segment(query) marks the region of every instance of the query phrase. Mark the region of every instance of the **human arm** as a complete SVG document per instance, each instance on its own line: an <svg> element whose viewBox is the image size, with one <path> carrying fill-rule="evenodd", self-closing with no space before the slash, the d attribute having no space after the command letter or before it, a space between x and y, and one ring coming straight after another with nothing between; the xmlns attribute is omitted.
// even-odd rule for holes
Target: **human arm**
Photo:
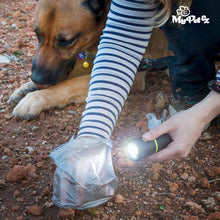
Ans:
<svg viewBox="0 0 220 220"><path fill-rule="evenodd" d="M168 120L158 127L144 134L143 138L150 141L158 137L163 134L167 133L172 137L173 141L167 148L147 158L147 160L152 162L182 158L186 157L189 153L201 134L205 126L220 113L220 93L214 92L216 91L211 91L204 99L192 107L184 111L179 112Z"/></svg>
<svg viewBox="0 0 220 220"><path fill-rule="evenodd" d="M90 85L87 100L86 98L87 104L82 119L78 136L79 137L85 136L98 137L109 139L114 128L119 114L127 97L134 79L137 69L142 58L149 41L150 36L153 28L153 20L152 18L155 14L155 4L150 5L144 0L136 0L132 1L128 0L113 0L111 6L105 28L98 47L98 51L95 59L91 77Z"/></svg>
<svg viewBox="0 0 220 220"><path fill-rule="evenodd" d="M79 209L90 208L101 204L114 195L114 191L117 186L117 179L114 174L111 157L112 144L110 137L119 114L127 97L139 64L147 46L153 27L153 20L152 18L155 14L155 4L149 4L144 0L113 0L111 6L106 25L106 27L103 31L92 71L86 107L83 114L79 132L76 139L72 138L69 142L59 147L52 152L50 156L54 161L57 166L54 178L53 190L53 202L58 206L64 208L72 208Z"/></svg>

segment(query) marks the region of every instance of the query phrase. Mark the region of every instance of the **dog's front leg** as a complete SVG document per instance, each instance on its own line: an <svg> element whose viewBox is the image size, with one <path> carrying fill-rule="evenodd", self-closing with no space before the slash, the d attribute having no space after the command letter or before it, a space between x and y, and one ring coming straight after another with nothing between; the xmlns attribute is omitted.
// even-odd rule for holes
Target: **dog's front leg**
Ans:
<svg viewBox="0 0 220 220"><path fill-rule="evenodd" d="M146 85L145 81L146 71L138 71L135 76L133 84L131 89L131 93L133 93L140 92L140 93L145 91Z"/></svg>
<svg viewBox="0 0 220 220"><path fill-rule="evenodd" d="M54 107L63 107L70 103L75 102L79 103L84 102L87 95L88 89L89 87L90 75L89 75L79 77L70 79L57 84L57 85L49 87L49 88L29 93L20 101L13 111L13 116L18 119L25 119L29 120L37 118L41 112Z"/></svg>
<svg viewBox="0 0 220 220"><path fill-rule="evenodd" d="M28 82L24 84L23 84L17 89L12 93L8 101L8 105L9 104L13 107L17 105L20 100L30 92L32 92L36 90L38 90L38 86L33 82L32 81Z"/></svg>

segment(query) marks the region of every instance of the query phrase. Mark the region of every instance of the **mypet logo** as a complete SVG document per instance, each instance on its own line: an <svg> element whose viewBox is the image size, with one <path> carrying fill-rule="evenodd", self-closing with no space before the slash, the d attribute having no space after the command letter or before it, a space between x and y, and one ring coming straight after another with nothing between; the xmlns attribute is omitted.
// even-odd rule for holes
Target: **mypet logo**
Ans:
<svg viewBox="0 0 220 220"><path fill-rule="evenodd" d="M177 15L172 15L172 22L175 23L183 24L190 23L188 24L195 23L201 23L208 24L210 23L209 18L206 17L206 15L202 15L201 17L197 17L194 15L190 15L190 8L187 6L180 6L176 11Z"/></svg>
<svg viewBox="0 0 220 220"><path fill-rule="evenodd" d="M177 14L177 16L179 16L186 17L190 15L190 11L189 7L185 6L180 6L179 9L176 10Z"/></svg>

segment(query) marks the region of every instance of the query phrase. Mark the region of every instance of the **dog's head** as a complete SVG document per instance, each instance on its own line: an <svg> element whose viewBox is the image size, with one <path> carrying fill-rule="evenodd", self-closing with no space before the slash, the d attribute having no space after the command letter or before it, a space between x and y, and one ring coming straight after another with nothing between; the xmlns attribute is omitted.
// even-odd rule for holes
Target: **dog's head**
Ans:
<svg viewBox="0 0 220 220"><path fill-rule="evenodd" d="M42 88L43 86L49 86L66 79L74 66L77 55L80 51L87 49L97 43L105 23L108 7L109 0L39 0L36 7L35 14L34 30L38 39L38 45L37 52L32 65L32 74L31 79Z"/></svg>

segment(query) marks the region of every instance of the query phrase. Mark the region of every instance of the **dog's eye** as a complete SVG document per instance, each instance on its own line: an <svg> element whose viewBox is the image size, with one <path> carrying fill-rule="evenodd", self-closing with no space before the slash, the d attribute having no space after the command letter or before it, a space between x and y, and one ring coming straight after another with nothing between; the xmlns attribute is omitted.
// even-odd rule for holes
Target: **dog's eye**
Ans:
<svg viewBox="0 0 220 220"><path fill-rule="evenodd" d="M36 32L36 36L39 42L40 44L41 42L41 38L39 34L37 33Z"/></svg>
<svg viewBox="0 0 220 220"><path fill-rule="evenodd" d="M35 28L34 31L39 42L40 44L42 40L42 38L41 40L39 29L37 28Z"/></svg>
<svg viewBox="0 0 220 220"><path fill-rule="evenodd" d="M71 45L75 40L76 38L75 37L69 40L62 38L64 39L59 39L58 44L59 42L59 46L63 47Z"/></svg>

